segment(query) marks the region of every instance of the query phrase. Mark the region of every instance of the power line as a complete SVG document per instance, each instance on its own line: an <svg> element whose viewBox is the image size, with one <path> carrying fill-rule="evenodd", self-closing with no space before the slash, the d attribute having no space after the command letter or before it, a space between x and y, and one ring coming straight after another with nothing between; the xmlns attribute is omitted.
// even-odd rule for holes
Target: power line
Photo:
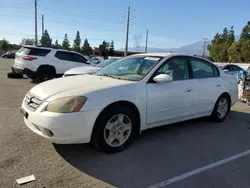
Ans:
<svg viewBox="0 0 250 188"><path fill-rule="evenodd" d="M22 4L19 5L15 4L17 5L9 4L7 5L0 5L0 7L7 8L14 8L27 7L33 7L33 6L29 4L30 5L26 4L28 5Z"/></svg>
<svg viewBox="0 0 250 188"><path fill-rule="evenodd" d="M123 9L118 8L112 5L112 6L106 3L106 2L104 3L96 2L88 0L89 1L84 1L84 4L82 4L86 7L87 6L91 6L92 9L90 10L94 10L93 8L97 7L99 8L103 8L103 10L106 9L110 12L114 12L115 11L120 13L122 12L126 13L127 12ZM78 3L72 3L72 1L52 0L54 1L48 0L42 0L45 1L49 2L50 9L51 7L52 2L56 4L53 5L63 4L62 3L68 7L74 7L79 8L80 6L80 4ZM39 6L43 6L48 4L40 4L39 2ZM83 10L84 12L89 9L84 9L83 7ZM64 11L66 10L62 9L60 9ZM105 14L107 13L109 12L105 12ZM42 2L41 0L40 2Z"/></svg>
<svg viewBox="0 0 250 188"><path fill-rule="evenodd" d="M58 24L69 25L80 27L86 27L92 29L105 29L105 31L112 31L112 33L123 33L123 31L119 31L111 29L109 26L104 24L105 25L99 24L97 25L99 26L95 25L90 25L90 26L87 24L82 24L78 22L68 21L57 20L49 18L46 18L46 23L51 22L56 22Z"/></svg>
<svg viewBox="0 0 250 188"><path fill-rule="evenodd" d="M26 33L14 32L4 32L4 35L15 35L19 36L21 35L27 37L34 37L34 35L30 33L31 34ZM94 40L99 41L97 40L104 41L102 40L111 41L115 39L113 38L97 38L87 37L83 37L89 40ZM51 38L60 39L64 39L64 38L63 34L62 36L56 36L52 35ZM72 37L68 36L68 39L73 40L76 38L74 37Z"/></svg>
<svg viewBox="0 0 250 188"><path fill-rule="evenodd" d="M100 21L101 20L105 21L108 20L109 22L114 20L119 21L120 21L124 22L125 18L125 15L121 15L111 14L108 13L104 15L100 16L99 13L94 12L92 11L86 10L84 13L84 18L82 13L74 11L74 12L67 13L68 16L72 16L76 18L86 19L91 20L96 20ZM61 19L65 19L62 14L60 15L63 11L64 10L58 9L53 9L53 11L45 14L48 15L55 15L57 16L55 17L60 17ZM49 9L46 7L40 7L40 9L42 12L46 12L41 10L45 10Z"/></svg>

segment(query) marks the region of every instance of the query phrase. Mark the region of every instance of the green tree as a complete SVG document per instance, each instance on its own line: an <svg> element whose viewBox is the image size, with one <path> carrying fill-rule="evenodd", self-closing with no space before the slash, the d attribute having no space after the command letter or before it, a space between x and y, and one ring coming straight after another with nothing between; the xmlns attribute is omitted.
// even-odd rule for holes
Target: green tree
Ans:
<svg viewBox="0 0 250 188"><path fill-rule="evenodd" d="M92 49L87 39L86 40L85 38L84 43L82 47L82 50L83 54L88 55L88 56L92 54Z"/></svg>
<svg viewBox="0 0 250 188"><path fill-rule="evenodd" d="M108 45L106 41L105 40L102 42L103 43L99 45L99 51L100 55L104 57L105 59L108 55Z"/></svg>
<svg viewBox="0 0 250 188"><path fill-rule="evenodd" d="M221 59L219 54L222 49L221 48L221 43L223 42L222 39L221 34L217 33L214 37L214 39L212 40L210 45L208 45L209 54L210 58L214 60L215 61L220 61L220 59Z"/></svg>
<svg viewBox="0 0 250 188"><path fill-rule="evenodd" d="M62 48L60 44L59 45L58 40L56 40L54 46L57 48Z"/></svg>
<svg viewBox="0 0 250 188"><path fill-rule="evenodd" d="M235 39L234 28L232 25L229 31L229 33L227 37L227 41L226 41L229 46L231 46L231 44L235 42Z"/></svg>
<svg viewBox="0 0 250 188"><path fill-rule="evenodd" d="M214 61L221 62L227 62L229 59L228 50L229 48L235 40L235 38L233 26L232 25L230 29L229 32L227 28L224 28L222 34L217 33L214 37L215 38L211 41L211 45L208 45L209 54L209 58L213 59ZM229 49L230 53L232 53L232 49Z"/></svg>
<svg viewBox="0 0 250 188"><path fill-rule="evenodd" d="M248 21L248 23L243 27L242 32L240 36L239 42L242 44L247 40L250 40L250 21Z"/></svg>
<svg viewBox="0 0 250 188"><path fill-rule="evenodd" d="M1 42L1 49L4 49L2 50L7 51L8 50L10 45L9 46L9 41L8 41L5 39L4 38Z"/></svg>
<svg viewBox="0 0 250 188"><path fill-rule="evenodd" d="M73 49L74 51L79 52L80 52L81 40L79 31L77 31L75 41L74 39Z"/></svg>
<svg viewBox="0 0 250 188"><path fill-rule="evenodd" d="M109 51L109 56L114 56L114 44L113 39L110 44Z"/></svg>
<svg viewBox="0 0 250 188"><path fill-rule="evenodd" d="M242 45L241 50L241 54L245 61L245 62L250 63L250 39L245 41L244 42Z"/></svg>
<svg viewBox="0 0 250 188"><path fill-rule="evenodd" d="M240 60L240 55L238 51L238 46L239 46L238 42L233 42L230 46L227 51L228 52L228 56L229 62L239 62Z"/></svg>
<svg viewBox="0 0 250 188"><path fill-rule="evenodd" d="M64 37L64 39L62 43L62 48L68 50L69 50L70 46L70 43L67 36L67 32Z"/></svg>
<svg viewBox="0 0 250 188"><path fill-rule="evenodd" d="M228 37L228 33L229 33L227 28L226 26L223 30L223 32L221 36L221 39L224 41L222 42L226 42L226 41Z"/></svg>
<svg viewBox="0 0 250 188"><path fill-rule="evenodd" d="M40 42L42 46L51 47L52 43L52 38L51 40L49 34L47 30L46 29L40 40Z"/></svg>
<svg viewBox="0 0 250 188"><path fill-rule="evenodd" d="M32 38L23 38L21 44L22 45L33 45L35 42L36 41Z"/></svg>

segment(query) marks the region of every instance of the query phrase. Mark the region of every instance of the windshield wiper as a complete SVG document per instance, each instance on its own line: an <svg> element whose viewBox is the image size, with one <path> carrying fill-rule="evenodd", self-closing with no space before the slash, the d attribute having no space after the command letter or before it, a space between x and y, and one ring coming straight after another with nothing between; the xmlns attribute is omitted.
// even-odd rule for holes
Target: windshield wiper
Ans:
<svg viewBox="0 0 250 188"><path fill-rule="evenodd" d="M110 77L116 79L122 79L119 77L117 77L110 74L105 74L107 73L100 75L101 76L105 76Z"/></svg>

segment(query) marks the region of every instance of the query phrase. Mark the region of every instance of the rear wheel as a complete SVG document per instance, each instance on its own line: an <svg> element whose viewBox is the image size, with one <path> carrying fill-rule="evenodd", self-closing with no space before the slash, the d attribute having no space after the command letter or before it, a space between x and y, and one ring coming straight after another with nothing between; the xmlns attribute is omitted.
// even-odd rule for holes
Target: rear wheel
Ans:
<svg viewBox="0 0 250 188"><path fill-rule="evenodd" d="M37 78L41 81L45 81L55 78L56 74L54 68L50 67L42 67L38 69L37 74Z"/></svg>
<svg viewBox="0 0 250 188"><path fill-rule="evenodd" d="M116 105L111 108L106 109L98 118L93 132L93 137L92 142L93 140L94 145L105 152L110 153L118 152L124 149L130 142L134 136L135 134L136 118L131 110L125 106Z"/></svg>
<svg viewBox="0 0 250 188"><path fill-rule="evenodd" d="M211 116L212 120L219 122L223 121L226 117L227 116L229 111L230 111L231 101L230 103L230 98L226 95L222 95L217 101L215 105Z"/></svg>

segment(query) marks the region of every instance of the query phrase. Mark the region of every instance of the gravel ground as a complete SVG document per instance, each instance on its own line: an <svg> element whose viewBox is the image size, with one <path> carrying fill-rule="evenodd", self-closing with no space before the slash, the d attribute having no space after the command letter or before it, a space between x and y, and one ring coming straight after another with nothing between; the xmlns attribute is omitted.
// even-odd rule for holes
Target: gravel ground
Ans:
<svg viewBox="0 0 250 188"><path fill-rule="evenodd" d="M19 108L23 98L29 89L35 85L28 79L8 79L5 74L10 71L13 60L8 60L0 59L0 167L0 187L6 188L13 187L21 187L16 183L16 179L33 174L37 178L34 182L21 186L27 188L33 187L44 188L69 188L80 187L87 188L112 187L111 185L118 187L127 187L131 188L142 187L146 187L182 174L250 149L250 107L242 103L237 103L234 107L225 122L221 123L213 123L203 119L194 120L144 131L139 140L137 140L125 151L115 154L110 155L100 152L88 144L74 145L59 145L53 144L33 133L25 126ZM239 188L249 188L250 182L250 155L244 157L207 171L177 182L167 187L192 187Z"/></svg>

